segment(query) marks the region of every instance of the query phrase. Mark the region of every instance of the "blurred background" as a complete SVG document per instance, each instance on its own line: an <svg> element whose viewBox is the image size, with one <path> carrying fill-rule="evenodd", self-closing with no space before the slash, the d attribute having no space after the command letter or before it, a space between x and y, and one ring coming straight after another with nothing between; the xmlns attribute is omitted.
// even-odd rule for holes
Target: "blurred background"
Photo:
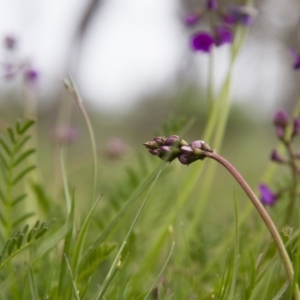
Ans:
<svg viewBox="0 0 300 300"><path fill-rule="evenodd" d="M111 165L116 159L118 166L132 163L134 150L141 149L143 141L151 139L155 131L173 116L196 120L188 129L187 136L194 139L199 138L204 127L207 113L206 100L206 91L209 63L207 54L192 52L189 45L190 34L196 30L187 27L183 22L184 16L204 6L206 1L164 0L109 0L90 0L84 1L62 0L12 0L0 2L0 35L1 39L0 56L2 71L0 86L1 124L10 123L16 118L27 113L38 116L40 142L43 155L53 151L53 143L63 137L78 144L70 155L76 158L76 165L71 165L79 174L90 158L90 148L86 147L88 140L86 128L78 110L64 86L62 79L69 74L75 83L90 114L96 135L99 155L103 161L101 166L116 177L120 175ZM236 154L237 147L245 155L259 142L261 150L255 162L267 162L270 149L275 140L271 123L272 115L278 108L293 109L299 90L299 72L292 69L293 61L289 52L290 47L300 50L299 0L290 1L288 5L280 0L267 0L254 3L258 12L254 23L250 30L234 67L231 100L233 107L228 125L224 151L228 157L234 158L234 163L243 168L245 160ZM229 63L230 47L226 45L214 50L214 75L216 95L222 83ZM259 174L266 165L262 163L251 164L251 159L244 169L251 175ZM17 74L12 65L27 65L27 79ZM8 36L14 41L14 46L7 50ZM207 28L206 19L202 20L198 28ZM230 1L219 1L221 5L227 5ZM42 161L51 165L51 161Z"/></svg>

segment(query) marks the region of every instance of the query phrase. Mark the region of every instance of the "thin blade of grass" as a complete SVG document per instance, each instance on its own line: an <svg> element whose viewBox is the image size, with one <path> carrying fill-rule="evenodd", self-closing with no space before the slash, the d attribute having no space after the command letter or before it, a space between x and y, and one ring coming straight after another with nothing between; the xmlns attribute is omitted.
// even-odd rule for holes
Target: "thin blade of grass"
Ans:
<svg viewBox="0 0 300 300"><path fill-rule="evenodd" d="M81 257L82 249L86 235L87 230L92 217L95 210L102 196L100 196L96 202L94 204L88 214L82 226L77 239L76 243L74 247L74 251L73 258L72 258L75 277L77 276L79 266Z"/></svg>
<svg viewBox="0 0 300 300"><path fill-rule="evenodd" d="M158 179L161 173L161 171L160 170L153 182L145 198L136 215L130 227L122 244L108 273L101 288L100 288L98 293L95 295L94 300L98 300L102 299L111 282L112 282L112 277L114 277L115 276L121 262L121 254L126 244L129 237L132 232L134 227L142 212L145 206L154 187L154 186Z"/></svg>
<svg viewBox="0 0 300 300"><path fill-rule="evenodd" d="M34 276L34 274L31 267L29 267L29 282L31 294L31 299L34 300L39 300L37 288L36 282Z"/></svg>
<svg viewBox="0 0 300 300"><path fill-rule="evenodd" d="M63 258L61 259L60 268L58 286L56 299L68 299L67 295L69 290L68 287L67 272L68 272L66 263L64 259ZM72 197L71 208L68 219L67 223L68 225L68 232L65 238L64 246L63 250L63 254L69 256L71 251L72 245L72 241L74 220L75 200L74 193L73 191Z"/></svg>
<svg viewBox="0 0 300 300"><path fill-rule="evenodd" d="M272 300L278 300L282 299L282 298L284 294L288 288L289 286L289 281L286 281L284 284L275 296L275 297L272 298Z"/></svg>
<svg viewBox="0 0 300 300"><path fill-rule="evenodd" d="M67 268L70 278L72 285L73 294L76 300L80 300L80 298L78 294L78 290L76 286L76 283L73 276L70 264L69 263L68 259L66 255L67 254L64 254L64 258L67 266Z"/></svg>
<svg viewBox="0 0 300 300"><path fill-rule="evenodd" d="M149 296L152 291L155 287L160 277L161 277L169 262L173 252L175 244L175 242L173 242L173 243L167 258L161 270L155 280L148 292L143 299L144 300L146 300Z"/></svg>
<svg viewBox="0 0 300 300"><path fill-rule="evenodd" d="M235 244L234 251L233 266L233 270L231 282L231 285L228 299L230 300L234 300L235 298L235 291L237 280L239 265L239 249L240 245L239 228L238 209L236 196L236 192L235 191L234 200L234 207L235 225Z"/></svg>
<svg viewBox="0 0 300 300"><path fill-rule="evenodd" d="M163 162L162 161L140 185L130 197L123 206L114 217L111 221L104 229L98 238L95 242L93 246L84 256L80 264L79 268L86 264L86 263L89 258L89 257L93 250L95 250L106 238L112 231L120 220L121 220L122 215L133 205L140 195L149 185L154 179L157 175L157 172L161 172L166 166L167 165Z"/></svg>

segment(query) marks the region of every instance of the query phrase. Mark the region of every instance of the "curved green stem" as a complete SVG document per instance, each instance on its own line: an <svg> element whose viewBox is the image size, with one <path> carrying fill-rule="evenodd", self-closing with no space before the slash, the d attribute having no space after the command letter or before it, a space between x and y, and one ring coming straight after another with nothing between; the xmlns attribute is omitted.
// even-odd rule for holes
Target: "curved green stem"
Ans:
<svg viewBox="0 0 300 300"><path fill-rule="evenodd" d="M263 220L267 227L274 241L280 256L286 272L289 281L292 286L294 283L294 271L293 266L286 249L284 244L277 229L275 225L262 204L243 177L241 175L229 161L214 152L205 152L206 156L215 160L226 168L230 172L240 185L243 189L250 199ZM298 284L295 284L295 288L294 293L296 300L300 300L300 294Z"/></svg>

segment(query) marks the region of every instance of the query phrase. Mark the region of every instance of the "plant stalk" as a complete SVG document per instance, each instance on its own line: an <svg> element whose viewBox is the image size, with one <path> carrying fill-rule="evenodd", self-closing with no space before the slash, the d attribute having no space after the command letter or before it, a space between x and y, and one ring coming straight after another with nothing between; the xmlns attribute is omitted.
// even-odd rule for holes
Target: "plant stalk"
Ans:
<svg viewBox="0 0 300 300"><path fill-rule="evenodd" d="M248 196L258 212L266 225L274 241L280 256L286 272L289 281L292 286L294 283L294 271L293 266L286 249L284 244L276 227L274 223L262 204L243 177L241 175L235 168L231 163L221 156L214 152L205 152L206 156L215 160L226 168L230 172L240 185ZM295 284L294 296L296 300L300 300L300 294L298 284Z"/></svg>

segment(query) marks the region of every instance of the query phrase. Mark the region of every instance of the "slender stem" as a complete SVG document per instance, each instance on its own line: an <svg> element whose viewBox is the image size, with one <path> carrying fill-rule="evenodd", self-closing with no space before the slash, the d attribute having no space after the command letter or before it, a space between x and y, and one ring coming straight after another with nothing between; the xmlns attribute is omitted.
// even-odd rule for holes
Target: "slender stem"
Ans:
<svg viewBox="0 0 300 300"><path fill-rule="evenodd" d="M298 172L297 166L295 160L295 156L291 147L291 146L290 142L284 142L289 158L289 162L291 170L292 180L292 184L290 192L290 200L286 216L285 223L286 224L288 224L293 214L297 193Z"/></svg>
<svg viewBox="0 0 300 300"><path fill-rule="evenodd" d="M206 156L215 160L224 166L233 176L244 190L250 199L260 215L265 223L274 241L281 258L283 264L288 278L291 285L293 284L294 278L294 271L293 266L286 249L284 244L276 227L271 218L268 214L264 207L259 200L248 184L241 175L229 161L214 152L205 152ZM300 294L299 289L297 284L295 284L295 299L300 300Z"/></svg>
<svg viewBox="0 0 300 300"><path fill-rule="evenodd" d="M72 80L70 76L68 78L64 80L64 83L70 94L73 98L79 109L86 123L88 130L90 138L92 150L93 162L93 186L92 195L90 203L90 207L95 195L97 182L98 168L97 153L95 137L92 125L89 117L85 108L83 104L83 101Z"/></svg>

